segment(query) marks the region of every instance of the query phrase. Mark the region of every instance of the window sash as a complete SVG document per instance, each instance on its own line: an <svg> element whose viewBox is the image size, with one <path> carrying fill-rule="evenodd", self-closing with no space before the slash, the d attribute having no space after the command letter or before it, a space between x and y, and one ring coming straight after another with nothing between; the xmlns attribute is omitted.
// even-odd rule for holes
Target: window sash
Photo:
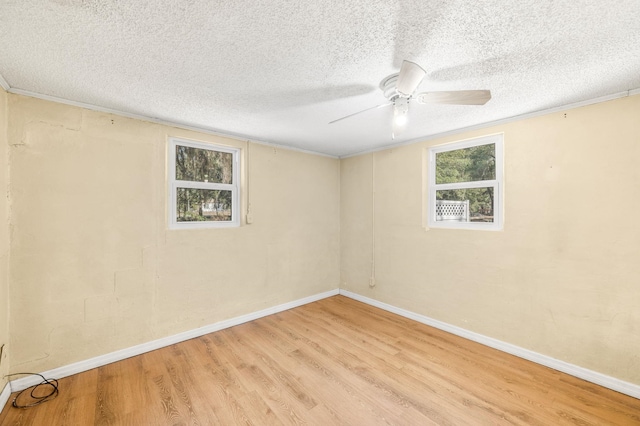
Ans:
<svg viewBox="0 0 640 426"><path fill-rule="evenodd" d="M490 184L477 185L478 182L472 182L473 185L463 185L455 184L455 187L448 188L434 187L430 190L429 197L430 204L429 215L429 227L472 229L499 229L501 224L501 209L499 208L501 197L500 189L498 183ZM493 222L460 222L436 221L436 192L449 189L472 189L474 188L493 188L494 199L493 200ZM480 181L484 183L488 181Z"/></svg>
<svg viewBox="0 0 640 426"><path fill-rule="evenodd" d="M237 185L231 184L226 184L208 183L202 182L188 181L176 180L174 183L176 186L184 188L204 189L217 190L226 190L235 191Z"/></svg>
<svg viewBox="0 0 640 426"><path fill-rule="evenodd" d="M427 207L427 227L434 228L466 229L487 230L501 230L503 226L503 193L502 189L503 173L503 134L498 134L445 145L437 147L429 148L428 165L428 197L426 201ZM489 180L436 184L436 154L444 152L460 150L470 147L495 144L495 179ZM445 190L485 188L490 186L494 192L493 206L494 218L493 222L453 222L436 220L436 192Z"/></svg>
<svg viewBox="0 0 640 426"><path fill-rule="evenodd" d="M169 185L169 229L223 228L228 227L236 227L240 225L239 174L239 149L198 142L177 138L171 138L169 145L169 159L168 163L170 184ZM233 157L232 183L228 184L208 182L188 181L176 179L176 148L178 145L191 147L200 149L231 153ZM232 201L232 217L231 221L194 221L190 222L177 220L177 198L178 188L217 190L231 191Z"/></svg>
<svg viewBox="0 0 640 426"><path fill-rule="evenodd" d="M439 184L433 185L434 189L439 191L443 190L464 189L468 189L488 187L494 187L498 185L498 180L485 180L483 181L475 181L455 183Z"/></svg>

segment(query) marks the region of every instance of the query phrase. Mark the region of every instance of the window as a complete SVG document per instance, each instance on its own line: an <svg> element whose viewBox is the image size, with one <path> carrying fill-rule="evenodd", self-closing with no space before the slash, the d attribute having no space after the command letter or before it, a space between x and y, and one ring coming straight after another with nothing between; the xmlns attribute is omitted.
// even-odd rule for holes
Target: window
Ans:
<svg viewBox="0 0 640 426"><path fill-rule="evenodd" d="M239 149L219 146L173 138L169 141L169 201L169 228L176 229L226 227L239 226L239 169L238 165Z"/></svg>
<svg viewBox="0 0 640 426"><path fill-rule="evenodd" d="M502 193L503 171L503 136L499 134L480 138L473 140L429 148L429 169L428 214L427 226L435 228L451 228L501 230L503 221L502 214L503 197Z"/></svg>

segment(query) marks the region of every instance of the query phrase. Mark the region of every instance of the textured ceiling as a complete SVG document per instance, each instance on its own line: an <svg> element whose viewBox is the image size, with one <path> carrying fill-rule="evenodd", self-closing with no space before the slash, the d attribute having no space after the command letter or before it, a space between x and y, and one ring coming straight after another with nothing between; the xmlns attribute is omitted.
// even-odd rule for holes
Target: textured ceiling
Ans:
<svg viewBox="0 0 640 426"><path fill-rule="evenodd" d="M260 141L264 141L337 156L343 156L471 126L640 88L640 0L603 1L599 0L455 1L411 0L326 0L304 1L267 0L230 1L195 0L0 0L0 74L13 90L39 94L193 126ZM379 108L330 125L328 121L386 102L378 85L383 78L399 70L403 58L420 64L428 73L417 91L490 89L493 97L485 106L421 105L411 102L407 128L391 141L391 108Z"/></svg>

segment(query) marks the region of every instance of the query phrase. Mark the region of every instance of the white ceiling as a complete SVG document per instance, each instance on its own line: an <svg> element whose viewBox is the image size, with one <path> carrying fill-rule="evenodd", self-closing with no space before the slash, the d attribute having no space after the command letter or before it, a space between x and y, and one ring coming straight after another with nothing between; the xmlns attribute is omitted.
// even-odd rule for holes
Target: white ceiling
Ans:
<svg viewBox="0 0 640 426"><path fill-rule="evenodd" d="M482 1L388 0L325 0L303 1L269 0L228 1L211 0L0 0L0 74L14 91L45 95L253 139L336 156L343 156L497 120L640 88L640 0L571 0ZM403 58L420 64L428 73L417 91L490 89L494 97L484 106L419 105L411 102L409 125L393 142L391 138L391 108L381 108L329 125L330 120L386 102L378 85L383 78L399 70Z"/></svg>

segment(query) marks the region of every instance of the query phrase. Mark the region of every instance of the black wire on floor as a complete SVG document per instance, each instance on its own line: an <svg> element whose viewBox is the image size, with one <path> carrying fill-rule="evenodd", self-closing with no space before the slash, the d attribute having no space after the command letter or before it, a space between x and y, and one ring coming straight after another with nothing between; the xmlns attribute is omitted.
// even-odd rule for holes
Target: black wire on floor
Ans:
<svg viewBox="0 0 640 426"><path fill-rule="evenodd" d="M47 379L39 373L15 373L4 376L7 377L21 375L35 375L39 376L44 380L38 384L25 389L17 394L12 403L13 407L20 408L28 408L36 406L55 398L59 393L58 383L57 379ZM25 403L19 403L18 401L23 394L30 390L31 402ZM38 395L35 393L40 393L41 389L51 388L46 394Z"/></svg>

